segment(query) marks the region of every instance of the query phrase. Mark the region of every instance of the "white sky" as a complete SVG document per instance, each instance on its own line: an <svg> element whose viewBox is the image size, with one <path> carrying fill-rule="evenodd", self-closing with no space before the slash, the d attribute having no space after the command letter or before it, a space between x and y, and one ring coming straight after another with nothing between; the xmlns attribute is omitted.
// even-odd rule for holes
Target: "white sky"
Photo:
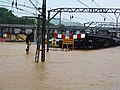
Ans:
<svg viewBox="0 0 120 90"><path fill-rule="evenodd" d="M80 13L62 13L62 19L65 20L71 21L70 18L71 15L73 15L74 19L73 17L72 21L82 22L81 23L92 21L99 21L103 22L104 20L104 18L98 14L81 13ZM56 8L65 7L69 7L84 8L82 7L86 8L86 6L85 6L76 0L46 0L47 4L47 10L51 8L53 9ZM95 7L99 8L98 7L93 1L95 1L102 9L102 7L109 8L120 8L120 0L78 0L89 6L90 7ZM19 10L17 10L14 8L9 7L9 9L14 11L15 13L15 15L21 16L25 16L29 15L31 16L32 14L31 13L34 13L35 13L35 10L33 9L26 8L22 6L22 7L18 5L18 7L23 9L29 11L30 13L21 11ZM115 14L101 14L103 15L107 18L106 21L110 21L110 20L112 21L113 19L114 23L116 19L114 15ZM28 6L33 7L31 3L30 4L29 0L17 0L19 2L17 3L22 4ZM0 0L0 3L0 5L7 5L11 6L11 4L7 4L12 2L9 1L13 1L14 0ZM38 2L38 7L41 7L42 6L41 2L42 4L42 0L38 0L39 4ZM36 4L35 1L37 0L30 0L35 4ZM57 19L60 16L56 16ZM51 13L52 15L55 13ZM3 3L6 2L7 2L9 3ZM1 1L5 1L3 2L1 2ZM15 0L14 1L17 1ZM24 13L26 14L23 14Z"/></svg>

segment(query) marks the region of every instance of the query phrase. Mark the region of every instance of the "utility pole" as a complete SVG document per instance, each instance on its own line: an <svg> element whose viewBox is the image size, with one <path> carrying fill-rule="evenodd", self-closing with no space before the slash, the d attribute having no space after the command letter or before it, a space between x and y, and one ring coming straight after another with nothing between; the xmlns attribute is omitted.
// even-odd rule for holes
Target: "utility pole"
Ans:
<svg viewBox="0 0 120 90"><path fill-rule="evenodd" d="M41 58L41 62L45 62L45 42L46 28L46 0L43 0L42 11L41 15L42 16L38 15L38 24L37 28L38 26L37 32L38 30L38 40L39 38L37 45L36 53L35 58L35 60L38 64L39 60L39 52L41 51ZM40 18L42 21L42 30L40 35L40 26L39 22ZM42 40L41 45L41 50L40 49L40 38Z"/></svg>
<svg viewBox="0 0 120 90"><path fill-rule="evenodd" d="M118 29L118 21L120 14L119 12L118 16L115 12L114 14L116 18L116 35L117 37Z"/></svg>
<svg viewBox="0 0 120 90"><path fill-rule="evenodd" d="M41 53L41 62L45 62L45 42L46 28L46 0L43 0L42 11L42 45L41 50L42 48Z"/></svg>

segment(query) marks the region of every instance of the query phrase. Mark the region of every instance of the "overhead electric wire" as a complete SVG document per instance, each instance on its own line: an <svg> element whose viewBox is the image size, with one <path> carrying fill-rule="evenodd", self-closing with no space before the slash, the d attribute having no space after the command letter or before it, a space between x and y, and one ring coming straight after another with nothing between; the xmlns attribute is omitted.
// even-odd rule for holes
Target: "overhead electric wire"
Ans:
<svg viewBox="0 0 120 90"><path fill-rule="evenodd" d="M0 6L5 7L9 7L11 6L5 5L0 4Z"/></svg>
<svg viewBox="0 0 120 90"><path fill-rule="evenodd" d="M34 4L31 0L29 0L32 5L33 5L36 10L38 10L41 15L42 15L42 13Z"/></svg>
<svg viewBox="0 0 120 90"><path fill-rule="evenodd" d="M34 7L27 6L19 3L17 1L17 7L19 5L20 6L31 9L34 9ZM13 1L9 0L7 0L11 2L2 1L0 0L0 2L7 4L10 4L12 7L15 2L15 0L13 4Z"/></svg>
<svg viewBox="0 0 120 90"><path fill-rule="evenodd" d="M81 23L77 21L73 22L74 24L81 25ZM65 21L70 21L64 18L62 18L64 22Z"/></svg>
<svg viewBox="0 0 120 90"><path fill-rule="evenodd" d="M31 12L17 7L18 8L15 7L11 7L21 11L26 12L33 15L37 15ZM6 7L10 7L12 6L4 5L0 4L0 6Z"/></svg>
<svg viewBox="0 0 120 90"><path fill-rule="evenodd" d="M90 7L79 0L77 0L78 2L89 8L90 8Z"/></svg>
<svg viewBox="0 0 120 90"><path fill-rule="evenodd" d="M91 0L99 7L101 6L99 5L98 4L95 0ZM114 18L110 16L110 15L106 13L113 21L114 19Z"/></svg>
<svg viewBox="0 0 120 90"><path fill-rule="evenodd" d="M101 7L97 4L98 3L93 0L91 1L93 2L99 7Z"/></svg>
<svg viewBox="0 0 120 90"><path fill-rule="evenodd" d="M12 4L10 2L2 1L0 0L0 2L8 4Z"/></svg>
<svg viewBox="0 0 120 90"><path fill-rule="evenodd" d="M36 15L36 14L26 10L22 9L17 7L16 9L29 13L33 14L31 15Z"/></svg>
<svg viewBox="0 0 120 90"><path fill-rule="evenodd" d="M9 4L9 5L0 5L0 6L3 6L3 7L12 7L12 8L16 8L17 10L24 11L25 12L33 15L37 15L35 13L32 13L32 12L25 10L24 9L18 8L19 6L21 6L26 8L29 8L29 9L36 9L33 7L28 6L21 4L15 1L15 0L12 1L11 0L3 1L0 0L0 2L5 3L5 4ZM14 4L17 3L17 5L16 5L17 7L14 7ZM52 8L47 6L47 8L52 9ZM37 1L37 3L42 4L41 3ZM35 2L35 0L31 0ZM21 13L21 12L17 12L17 13ZM83 18L81 18L82 20ZM86 19L83 19L86 20ZM14 12L15 13L15 11ZM14 2L13 1L14 1ZM13 5L12 4L13 4ZM85 5L85 4L84 5ZM87 6L87 5L86 5ZM69 20L68 21L69 21ZM89 21L89 20L88 21Z"/></svg>
<svg viewBox="0 0 120 90"><path fill-rule="evenodd" d="M25 5L19 4L17 1L15 7L14 5L12 6L10 5L15 3L10 0L7 0L11 2L2 1L0 0L0 2L7 4L5 5L0 4L0 6L7 7L15 8L16 9L27 13L32 15L36 15L36 14L27 10L19 8L17 5L25 7L30 9L34 9L35 8L31 7ZM13 0L13 1L14 1L15 0Z"/></svg>
<svg viewBox="0 0 120 90"><path fill-rule="evenodd" d="M35 0L31 0L37 3L42 5L43 4Z"/></svg>
<svg viewBox="0 0 120 90"><path fill-rule="evenodd" d="M43 4L35 0L31 0L35 2L36 2L41 5ZM47 8L52 9L51 7L47 6L46 5Z"/></svg>
<svg viewBox="0 0 120 90"><path fill-rule="evenodd" d="M92 21L90 20L85 18L81 18L76 16L73 16L78 19L76 20L80 19L88 21ZM69 14L64 14L67 15Z"/></svg>
<svg viewBox="0 0 120 90"><path fill-rule="evenodd" d="M90 7L79 0L77 0L78 2L89 8L90 8ZM105 16L99 13L98 12L99 15L105 18L107 18ZM111 21L108 17L107 19ZM113 22L113 21L112 20L112 22Z"/></svg>
<svg viewBox="0 0 120 90"><path fill-rule="evenodd" d="M22 14L28 15L32 15L29 13L24 13L26 12L22 13L24 12L20 12L12 10L11 11L17 14L19 14L24 15Z"/></svg>

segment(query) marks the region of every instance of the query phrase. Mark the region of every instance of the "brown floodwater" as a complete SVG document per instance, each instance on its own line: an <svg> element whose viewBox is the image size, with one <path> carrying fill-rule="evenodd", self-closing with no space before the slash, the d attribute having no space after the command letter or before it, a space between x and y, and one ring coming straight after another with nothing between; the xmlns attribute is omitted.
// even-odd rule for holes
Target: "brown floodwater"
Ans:
<svg viewBox="0 0 120 90"><path fill-rule="evenodd" d="M36 45L32 44L30 47L30 53L28 54L25 53L25 49L26 47L25 43L12 43L1 42L0 45L0 90L120 90L120 47L116 47L104 49L96 50L75 50L67 52L65 51L61 51L60 49L56 49L52 48L49 53L46 53L46 61L44 62L35 63L34 60L35 55Z"/></svg>

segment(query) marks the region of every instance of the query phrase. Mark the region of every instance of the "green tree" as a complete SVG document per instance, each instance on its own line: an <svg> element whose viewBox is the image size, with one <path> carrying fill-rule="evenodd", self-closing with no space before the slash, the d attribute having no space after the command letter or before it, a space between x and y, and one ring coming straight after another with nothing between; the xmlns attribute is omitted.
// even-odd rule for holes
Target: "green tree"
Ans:
<svg viewBox="0 0 120 90"><path fill-rule="evenodd" d="M0 24L34 24L34 19L27 19L15 16L12 12L12 11L7 10L9 9L4 8L0 8Z"/></svg>
<svg viewBox="0 0 120 90"><path fill-rule="evenodd" d="M31 25L35 24L35 20L31 18L19 17L15 16L12 12L12 11L5 8L0 7L0 24L22 24ZM54 24L50 23L51 26L54 26ZM42 24L42 20L40 20L40 24Z"/></svg>

